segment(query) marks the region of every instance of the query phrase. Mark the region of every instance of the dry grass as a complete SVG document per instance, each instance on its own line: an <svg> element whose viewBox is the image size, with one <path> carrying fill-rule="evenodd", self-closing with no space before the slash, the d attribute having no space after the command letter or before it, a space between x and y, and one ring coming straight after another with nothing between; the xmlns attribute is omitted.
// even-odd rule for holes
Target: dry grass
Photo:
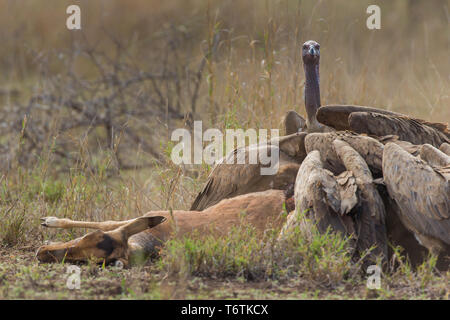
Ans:
<svg viewBox="0 0 450 320"><path fill-rule="evenodd" d="M342 1L258 1L173 1L141 0L79 1L82 12L82 32L65 29L65 9L72 1L29 0L25 6L15 1L0 0L0 168L0 241L5 262L0 267L1 297L42 297L38 294L39 279L49 266L38 266L32 258L33 251L45 240L66 240L82 234L86 230L43 230L38 219L46 215L84 220L124 219L138 216L150 210L188 207L210 170L208 166L177 167L168 160L172 145L168 139L172 129L190 126L192 119L203 120L204 128L279 128L282 115L291 108L303 113L303 73L299 47L306 40L315 38L321 45L321 87L323 104L339 103L369 105L405 113L428 120L446 122L450 120L448 5L447 1ZM319 285L318 298L369 297L362 277L356 276L354 281L342 278L351 268L335 248L330 249L324 263L332 263L330 272L314 264L315 253L304 242L291 247L306 250L299 256L307 269L291 271L292 261L278 266L276 280L269 280L266 256L254 255L236 269L226 267L240 257L227 252L223 256L225 264L209 270L198 254L214 259L228 240L241 252L259 252L259 247L243 248L231 238L203 241L194 237L171 245L160 265L165 268L143 273L153 285L134 296L124 289L100 297L201 297L185 292L167 290L162 278L183 265L182 279L197 275L237 277L253 272L260 282L274 284L274 297L281 297L279 288L288 286L282 279L300 283L295 290L312 291L319 282L311 270L332 276L332 286ZM434 274L432 264L413 272L406 264L386 279L384 290L373 295L383 298L448 298L448 274ZM365 27L366 7L378 3L382 11L382 30L370 31ZM162 80L142 79L129 86L121 85L141 73L165 75ZM58 296L49 293L43 297L94 297L95 293L79 295L65 291L62 284ZM186 247L190 261L175 259ZM87 121L93 111L102 122ZM17 282L11 280L17 272L22 275ZM253 286L244 281L245 293ZM28 271L16 271L21 263ZM70 105L73 100L79 103L80 109ZM108 97L109 105L98 104ZM311 293L294 297L314 297ZM215 291L216 283L205 292ZM125 132L130 127L135 136Z"/></svg>

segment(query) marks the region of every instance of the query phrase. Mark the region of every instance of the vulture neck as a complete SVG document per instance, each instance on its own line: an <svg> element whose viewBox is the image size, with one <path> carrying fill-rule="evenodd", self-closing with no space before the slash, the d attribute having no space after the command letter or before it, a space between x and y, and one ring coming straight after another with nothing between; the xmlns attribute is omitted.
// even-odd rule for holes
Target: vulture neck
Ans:
<svg viewBox="0 0 450 320"><path fill-rule="evenodd" d="M320 100L319 67L319 63L315 64L304 64L305 78L306 78L305 87L305 105L307 116L307 127L309 132L317 130L321 127L316 118L316 113L321 104Z"/></svg>

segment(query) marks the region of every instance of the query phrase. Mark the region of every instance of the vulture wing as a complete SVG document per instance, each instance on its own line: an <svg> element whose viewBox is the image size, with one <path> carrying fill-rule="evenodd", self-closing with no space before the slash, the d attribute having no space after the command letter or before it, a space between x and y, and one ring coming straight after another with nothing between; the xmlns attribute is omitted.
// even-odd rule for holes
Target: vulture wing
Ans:
<svg viewBox="0 0 450 320"><path fill-rule="evenodd" d="M339 139L346 142L361 155L374 173L375 174L381 173L383 148L383 144L373 138L366 136L358 135L348 131L343 132L312 133L307 135L305 139L305 148L307 153L316 150L320 151L321 159L324 163L324 167L330 170L336 174L346 170L346 169L342 162L339 158L332 144L335 139Z"/></svg>
<svg viewBox="0 0 450 320"><path fill-rule="evenodd" d="M411 154L415 156L419 155L420 151L421 145L415 145L407 141L399 140L397 135L390 135L386 136L378 137L375 136L373 137L384 144L386 144L390 142L392 142L398 145Z"/></svg>
<svg viewBox="0 0 450 320"><path fill-rule="evenodd" d="M446 154L450 156L450 144L448 143L443 143L440 147L439 149Z"/></svg>
<svg viewBox="0 0 450 320"><path fill-rule="evenodd" d="M261 144L248 146L244 148L235 149L217 163L211 172L202 190L197 196L189 210L201 211L215 204L224 199L252 192L262 191L270 189L286 189L290 184L294 184L299 165L306 154L304 147L304 140L307 133L296 133L291 135L272 139L269 144ZM262 175L261 170L270 166L261 162L260 154L269 156L274 152L279 154L278 165L279 167L277 173L273 175ZM250 152L257 152L257 160L250 162Z"/></svg>
<svg viewBox="0 0 450 320"><path fill-rule="evenodd" d="M421 159L413 156L394 143L389 143L384 147L383 160L383 175L389 195L393 198L400 207L401 219L405 226L414 232L419 236L425 236L445 243L450 245L450 166L438 168L434 168Z"/></svg>
<svg viewBox="0 0 450 320"><path fill-rule="evenodd" d="M348 119L351 113L358 112L367 112L376 113L392 117L409 118L408 116L403 114L390 111L384 109L380 109L371 107L351 105L327 105L319 108L317 112L317 120L321 123L333 127L337 130L351 130ZM443 133L449 138L450 134L447 124L441 123L434 123L419 119L412 119L424 125L428 126L437 130Z"/></svg>
<svg viewBox="0 0 450 320"><path fill-rule="evenodd" d="M354 112L349 115L348 122L351 129L352 130L358 133L363 133L377 136L392 135L397 135L400 140L407 141L417 145L428 143L438 148L443 142L450 142L450 138L441 131L420 122L420 121L403 116L396 116L367 112Z"/></svg>
<svg viewBox="0 0 450 320"><path fill-rule="evenodd" d="M356 183L360 191L360 207L355 216L355 222L358 239L357 246L359 252L363 252L373 246L376 246L372 253L376 256L388 257L387 234L385 222L385 209L383 201L373 183L373 178L368 166L362 157L347 143L341 140L337 139L333 141L333 147L345 166L347 170L352 172L356 179Z"/></svg>
<svg viewBox="0 0 450 320"><path fill-rule="evenodd" d="M423 144L425 145L420 146L420 158L426 162L433 167L438 168L448 166L450 165L450 156L428 144Z"/></svg>
<svg viewBox="0 0 450 320"><path fill-rule="evenodd" d="M295 184L295 191L294 196L296 204L296 209L288 216L287 221L281 233L281 238L296 226L301 224L301 213L313 218L320 232L325 232L329 226L335 231L347 235L355 233L350 216L346 215L357 203L355 178L349 173L346 180L339 183L331 172L323 168L319 151L316 150L309 153L302 163L298 172Z"/></svg>

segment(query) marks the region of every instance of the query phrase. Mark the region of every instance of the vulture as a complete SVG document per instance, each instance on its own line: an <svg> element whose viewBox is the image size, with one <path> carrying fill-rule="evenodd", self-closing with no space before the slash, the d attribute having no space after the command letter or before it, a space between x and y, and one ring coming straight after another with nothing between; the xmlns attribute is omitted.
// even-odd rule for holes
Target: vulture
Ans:
<svg viewBox="0 0 450 320"><path fill-rule="evenodd" d="M360 106L320 106L319 59L320 59L319 44L314 41L306 41L302 49L303 63L305 74L305 106L307 118L304 125L300 120L290 120L290 124L295 122L300 130L308 133L304 140L307 155L298 172L295 189L297 202L300 211L308 209L313 211L313 216L317 218L319 229L325 230L328 225L335 230L347 233L356 232L359 237L369 237L365 231L375 237L364 243L376 243L384 257L388 257L386 248L387 238L393 245L400 245L405 248L412 262L421 262L424 256L424 249L420 244L420 236L409 226L404 213L410 210L397 200L391 190L396 188L384 183L382 179L373 180L372 174L378 178L383 177L385 163L389 163L396 168L396 161L384 160L385 144L393 145L402 150L413 158L417 156L424 160L437 171L442 170L446 162L444 153L449 152L450 134L446 124L429 122L386 110ZM365 164L367 177L364 187L358 184L358 203L364 203L364 190L370 194L372 201L366 203L364 211L377 210L383 213L376 219L371 221L373 229L355 229L359 220L354 217L352 225L344 215L338 197L329 195L343 194L337 190L347 186L338 184L341 175L356 175L350 164L344 162L345 154L353 154L348 150L353 150L355 157ZM292 119L303 119L292 110L286 117ZM415 184L424 185L418 179ZM295 130L296 124L288 126ZM442 152L438 153L435 148L440 148ZM449 193L447 189L446 197L448 201ZM374 233L377 228L382 231Z"/></svg>
<svg viewBox="0 0 450 320"><path fill-rule="evenodd" d="M384 181L390 196L400 208L399 217L404 226L414 234L418 241L432 253L441 254L445 257L450 255L450 157L432 146L426 144L422 146L418 158L412 155L394 143L389 143L384 146L382 166ZM447 260L447 269L449 264Z"/></svg>
<svg viewBox="0 0 450 320"><path fill-rule="evenodd" d="M231 152L219 161L212 170L204 186L194 201L190 209L192 211L201 211L225 199L253 192L263 191L270 189L285 190L294 185L296 176L300 163L306 155L304 147L304 140L306 133L297 132L287 136L278 137L273 139L268 144L258 144L236 149ZM279 153L278 170L276 174L272 175L261 175L261 169L268 166L262 164L259 157L257 164L251 164L249 160L249 151L254 151L258 151L258 155L275 152Z"/></svg>
<svg viewBox="0 0 450 320"><path fill-rule="evenodd" d="M380 256L385 262L387 258L387 236L385 224L385 214L384 203L372 182L373 178L365 161L349 144L336 138L332 145L346 169L337 176L325 168L321 158L320 151L316 150L309 152L301 165L297 175L294 192L296 210L289 214L287 221L280 234L281 240L293 228L301 224L301 214L311 217L316 224L320 232L324 232L330 227L334 231L350 237L350 242L358 259L366 250L373 248L368 257L373 262Z"/></svg>

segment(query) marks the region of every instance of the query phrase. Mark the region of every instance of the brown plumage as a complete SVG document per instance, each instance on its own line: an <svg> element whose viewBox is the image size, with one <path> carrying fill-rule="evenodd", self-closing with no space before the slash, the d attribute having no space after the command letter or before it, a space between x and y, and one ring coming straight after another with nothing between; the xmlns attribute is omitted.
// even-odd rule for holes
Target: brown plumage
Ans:
<svg viewBox="0 0 450 320"><path fill-rule="evenodd" d="M338 174L346 169L333 148L332 144L335 139L339 139L345 141L361 155L369 166L375 175L379 175L382 170L382 164L383 144L373 138L367 136L359 135L349 131L341 131L339 132L315 133L308 134L305 139L305 148L308 153L314 150L319 150L321 158L325 168L336 174Z"/></svg>
<svg viewBox="0 0 450 320"><path fill-rule="evenodd" d="M333 124L333 127L336 126L335 130L348 130L348 119L351 113L356 112L361 112L376 113L396 117L404 117L409 118L425 125L435 128L435 129L448 134L448 128L447 124L443 123L431 122L424 120L415 118L411 118L404 114L391 111L383 109L364 106L354 105L327 105L319 108L317 112L317 119L322 122L326 123Z"/></svg>
<svg viewBox="0 0 450 320"><path fill-rule="evenodd" d="M384 183L376 183L377 189L383 201L386 212L386 228L389 245L388 248L388 255L390 260L394 253L393 248L400 246L403 250L402 254L406 256L413 267L419 266L427 256L427 249L421 245L413 233L405 227L400 218L400 209L394 200L389 195ZM448 267L440 266L444 270Z"/></svg>
<svg viewBox="0 0 450 320"><path fill-rule="evenodd" d="M202 190L198 195L191 206L190 210L203 210L217 203L223 199L230 198L244 194L271 189L275 189L284 190L295 183L295 179L300 163L306 155L304 147L304 139L307 133L294 133L294 134L277 138L278 147L273 144L274 140L268 144L247 146L247 147L240 149L246 152L240 152L236 149L221 160L212 170ZM260 152L266 153L266 147L271 152L275 152L279 153L279 165L278 172L273 175L261 175L261 168L266 166L260 163L258 156L258 164L249 164L249 148L256 148ZM237 164L236 157L242 160L243 164Z"/></svg>
<svg viewBox="0 0 450 320"><path fill-rule="evenodd" d="M383 160L383 176L389 195L393 198L400 208L400 219L407 228L412 231L421 243L434 253L443 252L448 255L450 247L450 165L439 167L433 167L423 160L410 154L395 144L389 143L384 147ZM434 157L429 153L426 157Z"/></svg>
<svg viewBox="0 0 450 320"><path fill-rule="evenodd" d="M283 117L282 126L284 129L284 135L288 135L299 132L302 132L306 130L306 120L296 112L292 110L288 112L287 112L285 116Z"/></svg>
<svg viewBox="0 0 450 320"><path fill-rule="evenodd" d="M430 165L436 168L443 167L450 165L450 156L428 144L423 144L425 145L420 146L420 158L426 162Z"/></svg>
<svg viewBox="0 0 450 320"><path fill-rule="evenodd" d="M443 143L439 148L441 151L450 156L450 144L448 143Z"/></svg>
<svg viewBox="0 0 450 320"><path fill-rule="evenodd" d="M334 176L332 172L324 168L319 151L315 150L309 153L302 163L298 172L295 185L295 211L289 214L286 224L280 234L281 239L302 221L298 215L305 214L316 222L320 231L326 231L329 225L335 232L340 232L345 235L355 234L354 228L351 218L348 214L358 202L356 194L357 188L355 178L351 172L344 171L341 176Z"/></svg>
<svg viewBox="0 0 450 320"><path fill-rule="evenodd" d="M372 246L377 246L368 258L373 262L376 255L387 259L387 239L385 225L385 214L383 202L372 183L372 177L365 161L350 145L340 140L333 141L333 146L345 165L346 170L336 177L331 171L324 168L319 151L313 150L307 155L299 169L296 181L294 198L296 203L296 210L290 214L280 236L282 238L295 227L302 223L299 214L305 213L308 217L312 217L320 232L325 232L329 226L336 232L340 232L344 235L352 236L351 244L356 251L357 257Z"/></svg>
<svg viewBox="0 0 450 320"><path fill-rule="evenodd" d="M380 136L392 134L398 136L400 140L408 141L416 145L428 143L438 148L443 142L450 142L450 140L445 133L411 118L387 115L377 113L363 112L352 112L348 119L350 128L357 133L362 133Z"/></svg>
<svg viewBox="0 0 450 320"><path fill-rule="evenodd" d="M415 156L419 155L421 145L416 145L411 143L407 141L399 140L397 135L388 135L386 136L381 137L371 136L373 137L385 145L386 144L390 142L392 142L396 144L411 154Z"/></svg>
<svg viewBox="0 0 450 320"><path fill-rule="evenodd" d="M377 245L372 254L376 256L381 256L386 259L388 254L387 245L387 237L385 219L386 214L384 204L374 184L372 175L367 164L358 152L347 143L341 140L337 139L333 141L333 147L346 168L348 170L352 172L356 179L356 183L360 192L359 195L359 206L358 211L355 215L354 219L356 232L358 233L357 247L360 253L370 248L374 245Z"/></svg>
<svg viewBox="0 0 450 320"><path fill-rule="evenodd" d="M400 140L408 141L414 144L420 144L429 143L438 148L443 142L450 142L450 133L446 124L438 123L431 123L424 120L411 118L405 115L374 108L359 106L343 106L332 105L320 107L317 112L317 117L318 121L332 127L337 130L351 130L357 132L376 136L397 135Z"/></svg>

